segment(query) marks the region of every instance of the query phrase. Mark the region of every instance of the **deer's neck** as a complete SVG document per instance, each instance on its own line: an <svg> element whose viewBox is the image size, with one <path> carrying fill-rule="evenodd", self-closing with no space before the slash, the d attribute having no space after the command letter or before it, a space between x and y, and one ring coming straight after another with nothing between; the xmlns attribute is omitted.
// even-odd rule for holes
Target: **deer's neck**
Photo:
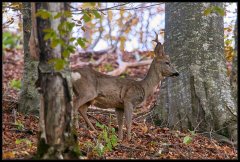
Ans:
<svg viewBox="0 0 240 162"><path fill-rule="evenodd" d="M152 94L155 89L159 83L163 78L157 71L158 70L153 67L155 67L154 64L156 63L154 59L152 63L153 64L151 64L148 72L145 78L141 81L140 81L143 88L144 88L145 94L145 99L151 94Z"/></svg>

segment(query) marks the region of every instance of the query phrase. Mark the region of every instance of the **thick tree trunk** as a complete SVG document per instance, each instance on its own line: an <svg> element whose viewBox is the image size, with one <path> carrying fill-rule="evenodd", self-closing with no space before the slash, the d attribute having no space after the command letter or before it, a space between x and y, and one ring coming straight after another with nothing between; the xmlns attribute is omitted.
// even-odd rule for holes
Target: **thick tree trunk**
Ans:
<svg viewBox="0 0 240 162"><path fill-rule="evenodd" d="M212 6L217 6L222 7L222 3L166 3L166 15L165 38L165 52L170 55L172 62L176 64L176 69L180 71L180 76L176 78L167 78L162 84L158 101L158 105L153 113L161 124L178 129L188 129L192 130L196 128L197 131L204 132L210 132L220 134L237 140L237 108L231 93L230 83L227 77L224 53L224 48L223 17L215 13L211 13L209 16L204 16L203 11Z"/></svg>
<svg viewBox="0 0 240 162"><path fill-rule="evenodd" d="M40 89L40 94L41 98L40 105L40 131L38 147L38 157L45 159L63 159L76 157L80 153L75 151L78 150L77 137L72 127L72 116L73 112L72 105L72 87L70 77L70 73L69 69L64 69L58 72L55 71L52 65L48 64L49 59L54 58L61 58L61 46L57 46L56 48L52 49L49 42L44 40L43 41L44 35L43 29L51 28L56 31L58 26L63 19L48 20L50 19L44 20L40 18L37 18L37 31L40 53L40 62L38 68L39 72L39 76L38 80L36 84ZM48 11L54 15L59 12L65 9L65 3L36 3L36 10L40 9L44 9Z"/></svg>
<svg viewBox="0 0 240 162"><path fill-rule="evenodd" d="M22 12L23 14L23 26L24 46L24 69L22 85L19 102L19 112L26 113L40 114L39 113L39 95L35 87L35 83L37 79L37 69L38 61L33 60L33 59L30 55L29 47L28 44L30 37L32 24L31 19L31 4L27 2L23 2L23 8L24 8Z"/></svg>
<svg viewBox="0 0 240 162"><path fill-rule="evenodd" d="M237 23L238 21L236 20L234 31L235 44L234 53L234 57L232 63L232 69L230 77L230 83L232 88L233 94L234 97L237 102L238 97L237 94L237 76L238 68L237 70L238 63L237 58L238 60L238 51L237 53L238 45L238 32L237 34L238 28Z"/></svg>

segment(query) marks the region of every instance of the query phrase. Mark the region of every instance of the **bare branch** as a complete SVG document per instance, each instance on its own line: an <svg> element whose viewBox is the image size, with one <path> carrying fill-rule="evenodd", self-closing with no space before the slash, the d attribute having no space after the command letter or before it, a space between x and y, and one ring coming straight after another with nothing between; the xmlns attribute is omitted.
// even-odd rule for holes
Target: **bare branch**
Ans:
<svg viewBox="0 0 240 162"><path fill-rule="evenodd" d="M146 27L145 26L146 31L146 35L150 34L149 33L149 27L150 21L152 17L154 14L153 15L152 10L149 9L149 18L148 16ZM147 38L145 38L145 41L144 45L146 49L150 49L148 47Z"/></svg>
<svg viewBox="0 0 240 162"><path fill-rule="evenodd" d="M109 29L109 34L110 42L111 46L113 46L112 35L111 36L112 31L110 18L109 17L109 12L107 15L107 21ZM106 2L106 6L107 8L107 4Z"/></svg>
<svg viewBox="0 0 240 162"><path fill-rule="evenodd" d="M102 21L101 19L100 21L99 34L98 36L94 41L88 48L88 50L93 50L96 45L97 45L99 41L102 37L103 30Z"/></svg>
<svg viewBox="0 0 240 162"><path fill-rule="evenodd" d="M115 48L111 47L103 50L95 51L94 50L82 51L78 52L77 56L78 55L92 55L90 54L94 55L97 54L95 55L100 55L112 53L115 51Z"/></svg>
<svg viewBox="0 0 240 162"><path fill-rule="evenodd" d="M136 62L122 62L122 65L118 68L112 71L107 73L108 75L117 76L121 74L126 71L127 68L132 67L142 66L146 65L150 65L152 61L153 60L142 60L144 61Z"/></svg>
<svg viewBox="0 0 240 162"><path fill-rule="evenodd" d="M78 63L71 66L72 69L78 68L83 66L90 65L95 66L99 66L101 62L105 60L107 58L107 54L104 54L106 55L102 55L97 61L84 62L78 61ZM76 56L80 56L78 55L74 55L75 57L76 60ZM73 56L71 56L71 59L73 59Z"/></svg>
<svg viewBox="0 0 240 162"><path fill-rule="evenodd" d="M123 4L122 4L115 6L107 8L99 9L78 9L71 6L72 10L73 9L75 10L71 13L74 14L79 14L83 13L81 12L85 10L90 11L95 11L93 10L103 12L103 11L112 10L123 10L119 8L115 8L118 7L123 6L127 4L128 4L130 3L125 3ZM148 8L154 6L163 4L163 2L161 3L156 3L151 5L145 6L144 7L140 5L139 7L134 7L122 9L125 10L135 10L144 8ZM80 12L73 12L75 11L82 11Z"/></svg>
<svg viewBox="0 0 240 162"><path fill-rule="evenodd" d="M114 6L106 8L100 9L79 9L74 7L70 5L69 5L72 10L73 11L81 11L80 13L82 13L82 11L87 10L92 11L92 10L96 10L101 12L102 11L113 10L115 8L129 4L130 3L124 3ZM73 14L79 14L79 13L75 13L73 12Z"/></svg>
<svg viewBox="0 0 240 162"><path fill-rule="evenodd" d="M115 111L110 109L104 109L98 108L94 106L90 106L89 108L90 112L91 110L96 111L100 111L112 113L115 113Z"/></svg>
<svg viewBox="0 0 240 162"><path fill-rule="evenodd" d="M113 46L116 48L119 41L120 41L120 37L123 35L124 31L128 30L127 29L131 24L134 18L136 18L136 11L133 16L131 16L133 17L129 19L125 24L125 25L120 32L116 41Z"/></svg>

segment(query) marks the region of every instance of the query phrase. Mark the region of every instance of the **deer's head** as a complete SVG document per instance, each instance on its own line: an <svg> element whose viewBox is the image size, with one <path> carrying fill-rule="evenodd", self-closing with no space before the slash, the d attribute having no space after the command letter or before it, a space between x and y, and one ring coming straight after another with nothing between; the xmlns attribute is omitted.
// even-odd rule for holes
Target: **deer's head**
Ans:
<svg viewBox="0 0 240 162"><path fill-rule="evenodd" d="M169 56L165 54L164 50L164 46L158 41L158 36L156 32L155 31L156 36L155 40L152 40L157 43L157 44L154 50L155 56L154 61L156 62L155 64L155 68L162 76L167 77L174 76L178 76L179 74L178 72L171 63L170 60Z"/></svg>

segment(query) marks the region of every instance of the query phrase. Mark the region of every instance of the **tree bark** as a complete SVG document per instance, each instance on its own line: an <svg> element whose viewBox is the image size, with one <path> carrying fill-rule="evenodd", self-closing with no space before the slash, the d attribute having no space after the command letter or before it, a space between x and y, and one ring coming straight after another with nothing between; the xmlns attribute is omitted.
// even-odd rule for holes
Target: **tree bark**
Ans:
<svg viewBox="0 0 240 162"><path fill-rule="evenodd" d="M57 159L76 158L80 153L78 147L76 130L73 129L72 124L72 117L73 113L72 102L72 88L70 75L70 71L68 67L60 71L55 71L53 66L48 63L49 59L54 58L61 58L61 51L62 49L60 45L53 49L50 46L50 42L44 40L44 34L43 30L51 28L56 31L58 26L63 20L62 18L53 20L47 19L42 19L39 17L37 17L37 31L40 53L40 61L38 67L39 75L36 84L39 90L41 98L40 105L40 132L38 142L38 148L37 153L38 158L49 159ZM36 3L36 11L40 9L44 9L54 15L58 12L63 11L66 7L66 3Z"/></svg>
<svg viewBox="0 0 240 162"><path fill-rule="evenodd" d="M39 95L35 87L35 83L37 79L37 69L38 61L36 61L31 57L29 48L28 44L30 37L32 25L31 18L31 4L27 2L23 2L23 7L24 9L22 10L23 16L23 26L24 46L24 69L22 85L19 102L19 112L21 112L25 114L28 113L32 113L36 115L40 114L39 113Z"/></svg>
<svg viewBox="0 0 240 162"><path fill-rule="evenodd" d="M236 101L237 101L238 98L237 93L237 82L238 84L237 77L237 73L238 69L237 71L238 60L237 62L238 56L238 50L237 52L238 46L237 47L238 43L238 35L237 31L238 31L237 21L238 23L237 19L235 24L234 31L235 44L234 53L234 57L232 63L232 70L230 76L230 82L233 93L233 96Z"/></svg>
<svg viewBox="0 0 240 162"><path fill-rule="evenodd" d="M176 69L180 71L180 76L176 78L167 78L163 81L158 101L157 107L155 108L154 115L161 124L172 128L196 130L200 132L210 132L219 134L237 140L237 108L232 95L229 79L227 76L224 53L224 36L223 17L214 12L206 16L203 13L206 9L212 6L223 7L222 3L166 3L166 7L165 39L165 52L170 56L172 63L176 63Z"/></svg>

